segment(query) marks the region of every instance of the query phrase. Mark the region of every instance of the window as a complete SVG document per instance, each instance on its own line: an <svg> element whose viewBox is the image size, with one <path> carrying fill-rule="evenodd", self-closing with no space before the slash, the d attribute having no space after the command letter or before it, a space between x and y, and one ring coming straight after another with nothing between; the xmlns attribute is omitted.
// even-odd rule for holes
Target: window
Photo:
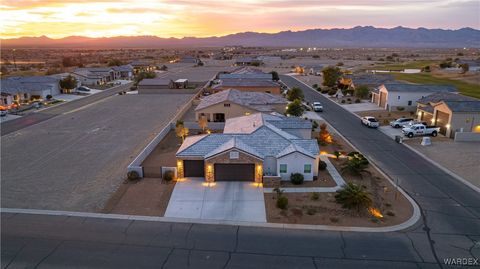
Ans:
<svg viewBox="0 0 480 269"><path fill-rule="evenodd" d="M304 167L304 173L311 173L311 164L305 164Z"/></svg>
<svg viewBox="0 0 480 269"><path fill-rule="evenodd" d="M229 155L230 159L238 159L239 157L239 152L235 151L231 151Z"/></svg>
<svg viewBox="0 0 480 269"><path fill-rule="evenodd" d="M287 164L280 164L280 173L287 173Z"/></svg>
<svg viewBox="0 0 480 269"><path fill-rule="evenodd" d="M408 101L408 106L411 106L412 105L412 101Z"/></svg>
<svg viewBox="0 0 480 269"><path fill-rule="evenodd" d="M400 100L400 96L396 97L399 99L397 100Z"/></svg>
<svg viewBox="0 0 480 269"><path fill-rule="evenodd" d="M226 103L225 102L224 107L230 107L230 103Z"/></svg>

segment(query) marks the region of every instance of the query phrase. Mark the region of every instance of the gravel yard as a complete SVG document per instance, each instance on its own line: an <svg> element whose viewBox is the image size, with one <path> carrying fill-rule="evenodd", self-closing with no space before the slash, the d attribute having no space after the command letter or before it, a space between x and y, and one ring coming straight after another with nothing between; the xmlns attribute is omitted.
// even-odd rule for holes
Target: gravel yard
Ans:
<svg viewBox="0 0 480 269"><path fill-rule="evenodd" d="M168 122L180 108L192 95L170 94L168 95L132 95L114 96L15 132L2 136L1 153L1 175L2 183L1 196L2 208L25 208L97 212L103 207L107 200L124 180L127 166L133 159Z"/></svg>

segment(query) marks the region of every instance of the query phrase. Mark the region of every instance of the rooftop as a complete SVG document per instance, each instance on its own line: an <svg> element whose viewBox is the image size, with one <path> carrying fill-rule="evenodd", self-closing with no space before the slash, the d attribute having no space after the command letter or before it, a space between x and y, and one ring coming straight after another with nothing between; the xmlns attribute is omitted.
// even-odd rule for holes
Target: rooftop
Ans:
<svg viewBox="0 0 480 269"><path fill-rule="evenodd" d="M138 84L140 86L166 86L170 85L171 81L170 79L158 78L155 78L151 79L145 79L141 80Z"/></svg>
<svg viewBox="0 0 480 269"><path fill-rule="evenodd" d="M195 110L200 110L213 105L227 101L263 112L274 111L269 105L276 104L286 104L287 100L280 96L274 95L268 93L256 92L246 92L233 89L229 89L209 96L204 97L199 104Z"/></svg>
<svg viewBox="0 0 480 269"><path fill-rule="evenodd" d="M30 92L44 90L50 90L57 86L59 82L60 78L52 76L33 76L29 77L13 77L2 79L0 84L2 93L15 94L26 92Z"/></svg>
<svg viewBox="0 0 480 269"><path fill-rule="evenodd" d="M480 100L475 100L477 101L443 101L449 108L452 112L480 112Z"/></svg>
<svg viewBox="0 0 480 269"><path fill-rule="evenodd" d="M418 84L396 83L386 83L382 85L389 91L394 92L425 92L429 93L442 92L457 92L457 89L455 87L447 85L438 85Z"/></svg>
<svg viewBox="0 0 480 269"><path fill-rule="evenodd" d="M423 104L434 103L438 103L442 101L480 101L480 100L475 98L462 95L457 93L445 92L438 92L424 97L417 101L417 103Z"/></svg>
<svg viewBox="0 0 480 269"><path fill-rule="evenodd" d="M262 79L238 78L230 78L226 79L222 79L219 84L216 85L211 88L226 87L230 88L241 87L277 87L280 85L279 84L271 80Z"/></svg>

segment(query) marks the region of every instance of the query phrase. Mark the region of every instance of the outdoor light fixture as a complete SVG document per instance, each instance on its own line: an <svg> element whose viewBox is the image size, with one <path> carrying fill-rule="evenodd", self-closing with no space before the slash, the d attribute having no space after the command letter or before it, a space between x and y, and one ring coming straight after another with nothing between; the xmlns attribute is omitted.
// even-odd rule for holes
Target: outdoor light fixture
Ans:
<svg viewBox="0 0 480 269"><path fill-rule="evenodd" d="M450 124L448 124L445 126L448 130L450 128Z"/></svg>

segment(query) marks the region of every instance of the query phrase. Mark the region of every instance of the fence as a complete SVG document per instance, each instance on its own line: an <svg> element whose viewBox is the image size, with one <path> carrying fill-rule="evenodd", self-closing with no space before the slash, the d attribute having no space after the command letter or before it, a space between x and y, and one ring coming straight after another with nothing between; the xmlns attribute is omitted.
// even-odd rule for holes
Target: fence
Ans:
<svg viewBox="0 0 480 269"><path fill-rule="evenodd" d="M480 133L472 132L455 132L455 136L454 141L457 142L480 142Z"/></svg>

